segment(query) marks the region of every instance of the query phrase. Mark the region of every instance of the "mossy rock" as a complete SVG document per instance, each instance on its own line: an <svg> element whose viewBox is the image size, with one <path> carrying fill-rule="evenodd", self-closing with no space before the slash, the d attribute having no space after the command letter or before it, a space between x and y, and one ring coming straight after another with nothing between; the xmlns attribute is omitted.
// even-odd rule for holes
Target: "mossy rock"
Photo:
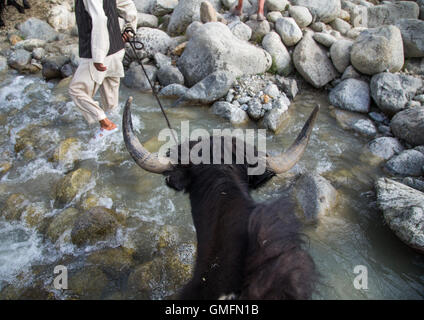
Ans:
<svg viewBox="0 0 424 320"><path fill-rule="evenodd" d="M158 239L157 244L156 246L157 250L161 250L170 248L174 248L179 244L180 240L180 233L181 231L179 227L169 225L165 225L160 228L158 235Z"/></svg>
<svg viewBox="0 0 424 320"><path fill-rule="evenodd" d="M79 271L74 274L69 274L68 287L73 297L76 298L86 300L94 300L102 298L102 294L104 290L108 284L108 280L106 275L100 268L96 267L86 267Z"/></svg>
<svg viewBox="0 0 424 320"><path fill-rule="evenodd" d="M133 298L140 299L152 299L153 292L161 289L162 266L163 262L159 257L155 259L137 267L130 275L128 279L128 287L133 295Z"/></svg>
<svg viewBox="0 0 424 320"><path fill-rule="evenodd" d="M87 262L102 269L102 271L110 277L115 278L121 277L123 273L129 272L133 265L134 265L134 261L132 255L131 250L127 250L121 246L116 248L110 248L94 252L87 257Z"/></svg>
<svg viewBox="0 0 424 320"><path fill-rule="evenodd" d="M75 197L78 193L80 191L88 184L92 175L90 171L86 169L81 168L69 173L62 179L58 183L56 190L56 199L58 203L65 204L70 203Z"/></svg>
<svg viewBox="0 0 424 320"><path fill-rule="evenodd" d="M82 215L80 211L74 208L69 208L54 216L47 230L47 236L52 242L56 242L60 237L66 230L71 230L79 216Z"/></svg>
<svg viewBox="0 0 424 320"><path fill-rule="evenodd" d="M12 167L14 165L10 162L0 162L0 177L7 173Z"/></svg>
<svg viewBox="0 0 424 320"><path fill-rule="evenodd" d="M23 221L29 226L32 227L38 227L42 225L47 214L49 210L48 209L45 205L44 203L40 202L38 203L34 203L30 204L26 207L25 211L22 216Z"/></svg>
<svg viewBox="0 0 424 320"><path fill-rule="evenodd" d="M0 292L0 300L54 300L55 298L54 293L48 291L43 285L41 281L36 281L38 283L32 284L28 287L15 287L14 285L10 284L4 287Z"/></svg>
<svg viewBox="0 0 424 320"><path fill-rule="evenodd" d="M88 244L95 244L96 242L105 240L115 234L119 224L116 218L117 214L112 210L102 207L95 207L90 210L85 212L78 217L71 232L71 239L73 244L80 246Z"/></svg>
<svg viewBox="0 0 424 320"><path fill-rule="evenodd" d="M12 194L6 201L5 205L2 210L1 215L7 220L15 220L17 221L21 219L22 214L30 203L30 201L22 194Z"/></svg>
<svg viewBox="0 0 424 320"><path fill-rule="evenodd" d="M128 250L132 250L134 254L134 259L140 263L152 260L157 250L157 236L159 232L160 226L153 222L145 222L143 221L129 236L127 241L124 243L124 247Z"/></svg>

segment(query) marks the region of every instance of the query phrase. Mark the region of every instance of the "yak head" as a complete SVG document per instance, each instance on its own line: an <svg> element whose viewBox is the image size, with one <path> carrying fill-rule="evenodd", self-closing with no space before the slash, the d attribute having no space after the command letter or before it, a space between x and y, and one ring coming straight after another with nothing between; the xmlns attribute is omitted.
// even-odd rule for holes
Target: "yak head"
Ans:
<svg viewBox="0 0 424 320"><path fill-rule="evenodd" d="M163 174L166 178L167 185L174 189L179 191L183 190L190 191L195 181L207 184L209 179L214 180L222 178L237 181L248 188L257 188L276 174L285 172L292 168L301 157L305 150L312 132L313 126L319 110L319 105L315 108L293 144L284 152L275 156L259 153L256 148L235 137L227 137L223 136L217 137L200 138L195 141L188 141L175 146L170 149L165 157L160 158L157 153L151 153L147 150L134 134L131 117L131 110L132 96L126 101L123 117L123 136L127 150L138 165L145 170L154 173ZM183 162L184 154L191 153L196 147L196 153L203 161L194 163L190 160ZM250 170L257 166L262 159L264 166L261 172L254 174L249 174ZM252 157L258 161L252 164ZM219 152L218 163L215 155ZM239 149L243 150L241 156Z"/></svg>

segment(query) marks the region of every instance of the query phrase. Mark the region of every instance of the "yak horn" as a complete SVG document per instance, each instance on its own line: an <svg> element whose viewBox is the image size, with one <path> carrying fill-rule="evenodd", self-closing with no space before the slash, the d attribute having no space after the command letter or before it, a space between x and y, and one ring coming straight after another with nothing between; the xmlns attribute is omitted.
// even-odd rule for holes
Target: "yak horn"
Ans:
<svg viewBox="0 0 424 320"><path fill-rule="evenodd" d="M307 121L303 127L300 133L294 142L289 148L289 149L282 154L278 156L270 157L272 156L267 156L266 160L267 162L267 168L278 174L285 172L291 169L299 160L302 156L305 150L310 138L313 128L314 123L317 117L318 112L320 108L318 104L314 109Z"/></svg>
<svg viewBox="0 0 424 320"><path fill-rule="evenodd" d="M151 153L146 149L145 149L136 136L133 131L133 128L131 116L131 110L130 110L133 98L130 96L127 101L124 109L123 118L123 136L126 147L128 151L137 164L143 169L150 172L155 173L161 173L172 170L172 165L169 158L163 158L159 159L157 153Z"/></svg>

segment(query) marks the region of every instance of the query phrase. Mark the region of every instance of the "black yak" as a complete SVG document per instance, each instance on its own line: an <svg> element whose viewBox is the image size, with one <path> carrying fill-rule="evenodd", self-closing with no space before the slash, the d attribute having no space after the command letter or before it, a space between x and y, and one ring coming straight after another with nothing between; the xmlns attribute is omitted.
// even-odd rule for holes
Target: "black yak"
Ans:
<svg viewBox="0 0 424 320"><path fill-rule="evenodd" d="M2 14L7 4L8 5L15 7L19 12L23 14L25 9L29 9L31 7L30 6L27 0L22 0L22 5L19 4L15 1L17 0L0 0L0 27L3 27L5 24L2 18Z"/></svg>
<svg viewBox="0 0 424 320"><path fill-rule="evenodd" d="M187 164L159 161L158 154L152 154L144 148L133 132L130 108L132 98L130 97L125 106L123 118L123 136L128 151L139 166L147 171L164 174L168 187L189 193L193 220L197 236L197 255L192 278L181 291L179 297L183 299L215 299L233 297L239 299L310 299L315 286L317 276L314 261L304 249L299 223L295 215L292 203L284 197L269 203L255 203L249 193L249 189L256 188L269 180L276 174L289 170L301 157L308 143L319 108L315 108L293 145L283 154L273 157L266 155L266 171L260 175L248 175L249 163L236 164L235 157L236 139L231 137L233 164L193 164L191 161ZM190 151L198 142L190 140L189 147ZM180 156L181 143L177 148Z"/></svg>

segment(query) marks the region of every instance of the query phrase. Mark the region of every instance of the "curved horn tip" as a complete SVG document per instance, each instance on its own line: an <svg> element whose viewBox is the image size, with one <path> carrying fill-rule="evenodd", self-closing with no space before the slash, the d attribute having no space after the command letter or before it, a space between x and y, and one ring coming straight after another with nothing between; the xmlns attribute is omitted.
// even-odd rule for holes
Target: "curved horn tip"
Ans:
<svg viewBox="0 0 424 320"><path fill-rule="evenodd" d="M131 96L129 96L127 100L127 104L131 104L133 100L133 97Z"/></svg>

